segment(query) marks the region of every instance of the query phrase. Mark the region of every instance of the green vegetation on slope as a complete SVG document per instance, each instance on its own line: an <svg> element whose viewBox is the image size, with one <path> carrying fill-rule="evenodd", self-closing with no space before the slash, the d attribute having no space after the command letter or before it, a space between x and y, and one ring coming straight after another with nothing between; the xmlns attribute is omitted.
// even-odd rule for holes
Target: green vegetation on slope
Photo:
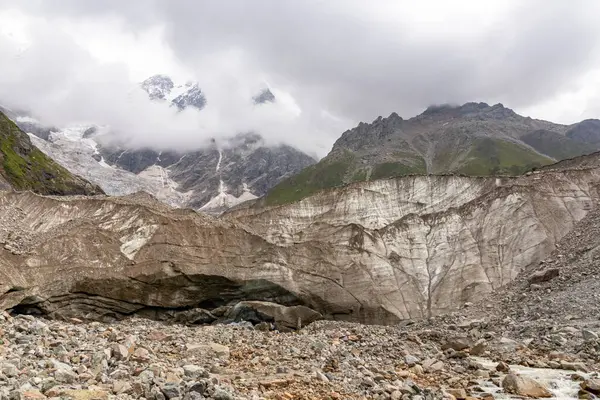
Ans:
<svg viewBox="0 0 600 400"><path fill-rule="evenodd" d="M552 163L551 159L519 145L515 143L497 139L485 138L480 138L474 144L468 155L468 161L456 172L463 174L477 176L504 174L518 175L534 168Z"/></svg>
<svg viewBox="0 0 600 400"><path fill-rule="evenodd" d="M99 188L74 175L48 157L33 145L28 136L24 133L10 120L4 114L0 113L0 173L16 190L30 190L42 194L54 194L58 195L75 194L98 194L102 192Z"/></svg>
<svg viewBox="0 0 600 400"><path fill-rule="evenodd" d="M316 164L306 168L299 173L281 182L270 190L265 199L268 205L284 204L296 201L308 196L322 189L340 186L346 183L345 179L348 172L355 162L355 155L348 151L341 156L333 160L323 160Z"/></svg>
<svg viewBox="0 0 600 400"><path fill-rule="evenodd" d="M375 165L371 174L370 179L372 180L393 177L412 174L422 174L426 173L426 168L424 160L420 159L421 163L415 166L410 166L400 162L386 162Z"/></svg>
<svg viewBox="0 0 600 400"><path fill-rule="evenodd" d="M541 130L536 130L525 135L520 139L524 142L542 153L559 160L571 158L590 153L597 149L597 147L590 144L586 144L578 142L570 138L553 131Z"/></svg>
<svg viewBox="0 0 600 400"><path fill-rule="evenodd" d="M411 166L401 162L386 162L378 164L372 167L362 166L358 163L356 155L350 151L345 151L342 155L332 158L325 158L318 163L306 168L296 175L283 181L270 190L264 199L268 205L285 204L300 200L315 193L320 190L344 185L348 183L369 180L412 174L426 173L425 163L422 158L411 160Z"/></svg>

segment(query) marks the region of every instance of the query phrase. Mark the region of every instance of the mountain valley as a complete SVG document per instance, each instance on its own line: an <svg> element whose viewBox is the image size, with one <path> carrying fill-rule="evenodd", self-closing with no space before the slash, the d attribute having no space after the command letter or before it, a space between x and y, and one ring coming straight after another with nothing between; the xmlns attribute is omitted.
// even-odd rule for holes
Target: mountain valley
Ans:
<svg viewBox="0 0 600 400"><path fill-rule="evenodd" d="M481 155L455 158L454 165L477 165L491 153L498 155L498 164L536 169L514 177L494 171L437 175L395 169L390 176L367 176L345 185L317 173L322 190L299 187L282 202L271 198L287 182L330 163L327 158L268 191L280 171L307 161L294 150L264 148L260 135L238 135L227 148L214 146L191 154L145 150L108 150L96 141L103 130L82 126L28 136L4 116L2 147L5 161L0 202L0 311L0 398L199 398L226 399L314 398L383 399L502 398L507 393L532 397L594 395L600 363L600 325L597 319L595 272L600 174L600 152L552 161L593 148L595 123L591 120L560 131L541 120L528 123L535 133L497 139L474 135ZM351 144L343 135L328 157L352 147L361 164L377 172L380 153L367 128L364 144ZM71 172L111 184L111 196ZM206 181L219 184L219 195L203 189ZM36 121L12 115L13 119L32 128ZM570 146L575 139L584 140L592 147ZM268 194L258 200L248 185ZM70 169L69 173L34 147ZM75 340L60 340L66 331ZM351 171L337 168L340 177ZM9 168L19 166L20 176ZM32 354L28 343L37 344Z"/></svg>

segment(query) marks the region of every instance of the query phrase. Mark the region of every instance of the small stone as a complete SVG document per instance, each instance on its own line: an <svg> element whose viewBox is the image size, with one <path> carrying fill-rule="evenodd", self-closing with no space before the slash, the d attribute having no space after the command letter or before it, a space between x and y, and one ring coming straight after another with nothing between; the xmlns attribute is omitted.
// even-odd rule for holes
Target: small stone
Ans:
<svg viewBox="0 0 600 400"><path fill-rule="evenodd" d="M470 350L470 354L475 356L479 356L483 354L485 351L487 347L487 343L484 339L480 339Z"/></svg>
<svg viewBox="0 0 600 400"><path fill-rule="evenodd" d="M509 365L501 361L497 364L495 369L499 372L503 372L507 373L511 370L510 369Z"/></svg>
<svg viewBox="0 0 600 400"><path fill-rule="evenodd" d="M199 366L195 365L184 365L183 368L184 374L185 376L190 378L195 379L202 377L207 378L208 374L205 370L205 369Z"/></svg>
<svg viewBox="0 0 600 400"><path fill-rule="evenodd" d="M315 371L315 374L316 378L324 382L329 382L329 380L323 373L319 371Z"/></svg>
<svg viewBox="0 0 600 400"><path fill-rule="evenodd" d="M411 367L415 365L420 361L417 357L410 355L406 355L404 360L408 367Z"/></svg>
<svg viewBox="0 0 600 400"><path fill-rule="evenodd" d="M447 389L446 392L451 395L458 400L463 400L467 398L467 394L465 390L463 389Z"/></svg>
<svg viewBox="0 0 600 400"><path fill-rule="evenodd" d="M10 378L10 377L14 377L18 375L19 371L19 370L14 364L8 363L4 363L0 364L0 372Z"/></svg>
<svg viewBox="0 0 600 400"><path fill-rule="evenodd" d="M563 360L560 363L562 369L575 371L588 372L588 369L584 363L580 362L570 362Z"/></svg>
<svg viewBox="0 0 600 400"><path fill-rule="evenodd" d="M58 369L54 372L54 376L57 382L70 384L76 382L78 378L78 376L76 373L69 369Z"/></svg>
<svg viewBox="0 0 600 400"><path fill-rule="evenodd" d="M204 395L205 394L208 387L208 383L204 380L199 381L191 384L188 391L198 393L202 395Z"/></svg>
<svg viewBox="0 0 600 400"><path fill-rule="evenodd" d="M225 390L220 388L217 388L211 397L215 400L235 400L234 396L232 394Z"/></svg>
<svg viewBox="0 0 600 400"><path fill-rule="evenodd" d="M420 375L424 374L424 370L422 366L417 364L410 368L409 367L409 371L416 375Z"/></svg>
<svg viewBox="0 0 600 400"><path fill-rule="evenodd" d="M141 381L147 383L151 382L154 380L155 376L154 372L150 370L143 370L138 376Z"/></svg>
<svg viewBox="0 0 600 400"><path fill-rule="evenodd" d="M113 357L117 360L124 360L128 358L129 354L127 347L121 344L116 343L111 346L111 351L112 357Z"/></svg>
<svg viewBox="0 0 600 400"><path fill-rule="evenodd" d="M536 272L530 276L528 280L530 284L537 284L549 281L559 276L561 270L557 268L549 268L544 270Z"/></svg>
<svg viewBox="0 0 600 400"><path fill-rule="evenodd" d="M442 350L451 349L458 351L464 350L470 347L471 345L471 341L466 337L454 337L450 339L442 346Z"/></svg>
<svg viewBox="0 0 600 400"><path fill-rule="evenodd" d="M160 388L162 389L161 390L164 395L167 399L172 399L180 396L180 392L179 387L177 384L169 383Z"/></svg>
<svg viewBox="0 0 600 400"><path fill-rule="evenodd" d="M228 358L230 353L230 350L228 346L223 345L216 343L210 343L209 345L212 350L216 355L220 357L224 357Z"/></svg>
<svg viewBox="0 0 600 400"><path fill-rule="evenodd" d="M589 341L597 340L599 338L598 334L592 331L583 329L585 330L582 330L582 333L584 340Z"/></svg>
<svg viewBox="0 0 600 400"><path fill-rule="evenodd" d="M126 381L118 380L113 383L113 393L118 394L129 393L131 392L133 388L131 384Z"/></svg>
<svg viewBox="0 0 600 400"><path fill-rule="evenodd" d="M144 348L140 347L133 352L133 358L137 360L143 360L141 361L147 360L150 358L150 354L148 350Z"/></svg>

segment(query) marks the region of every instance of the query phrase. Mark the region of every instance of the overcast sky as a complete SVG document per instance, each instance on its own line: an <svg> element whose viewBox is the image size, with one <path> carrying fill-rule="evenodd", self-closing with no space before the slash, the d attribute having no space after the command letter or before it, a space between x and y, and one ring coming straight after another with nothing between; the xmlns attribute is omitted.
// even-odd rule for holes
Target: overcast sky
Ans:
<svg viewBox="0 0 600 400"><path fill-rule="evenodd" d="M223 138L241 131L256 130L272 142L283 141L323 157L344 130L395 111L406 119L423 111L428 105L471 101L500 102L524 115L565 123L600 117L600 2L596 0L487 0L441 1L363 0L125 0L21 0L17 2L0 0L0 104L30 110L38 117L57 126L81 121L108 125L138 145L191 148L211 137ZM187 111L181 114L160 104L150 103L136 84L157 72L170 75L176 81L198 80L209 102L202 112ZM260 108L252 106L251 97L264 87L270 87L280 101Z"/></svg>

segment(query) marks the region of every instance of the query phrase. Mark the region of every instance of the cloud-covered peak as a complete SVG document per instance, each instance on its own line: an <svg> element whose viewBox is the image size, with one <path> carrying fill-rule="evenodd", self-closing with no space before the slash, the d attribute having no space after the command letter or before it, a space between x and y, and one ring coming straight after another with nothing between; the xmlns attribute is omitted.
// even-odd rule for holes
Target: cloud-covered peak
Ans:
<svg viewBox="0 0 600 400"><path fill-rule="evenodd" d="M174 87L174 83L170 77L166 75L162 75L158 74L151 77L145 80L141 83L141 87L147 92L151 100L160 99L164 100L171 92Z"/></svg>

